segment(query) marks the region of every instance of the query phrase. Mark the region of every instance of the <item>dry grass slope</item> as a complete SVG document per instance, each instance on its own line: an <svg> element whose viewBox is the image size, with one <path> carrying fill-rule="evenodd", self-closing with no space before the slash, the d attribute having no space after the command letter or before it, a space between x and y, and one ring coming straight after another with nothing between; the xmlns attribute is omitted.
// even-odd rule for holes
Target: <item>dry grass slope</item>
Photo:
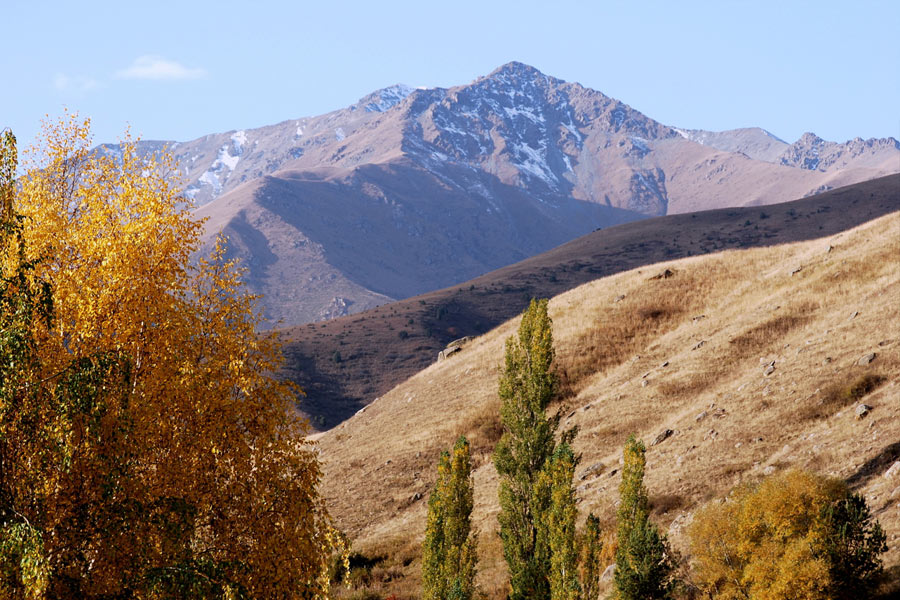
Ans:
<svg viewBox="0 0 900 600"><path fill-rule="evenodd" d="M555 297L550 304L560 372L564 374L566 395L551 408L563 412L563 427L579 426L575 447L584 456L575 477L582 516L593 510L611 527L619 480L619 460L624 439L633 431L650 444L659 433L670 428L674 434L648 450L647 483L656 520L668 530L675 547L685 551L684 528L698 504L723 495L734 485L791 466L842 477L865 496L888 535L887 566L900 565L900 474L890 479L884 473L900 456L900 216L898 212L827 238L766 248L733 250L644 267L597 280ZM505 338L516 330L515 319L474 340L461 352L414 375L342 425L322 435L320 445L326 468L323 489L340 524L363 552L387 555L382 567L392 574L376 585L401 597L417 597L420 547L424 531L427 496L434 479L437 456L461 432L473 438L476 492L474 518L480 537L480 583L489 596L499 597L505 586L505 568L497 535L497 478L489 454L498 437L496 383ZM854 406L862 401L873 408L864 419L855 418Z"/></svg>

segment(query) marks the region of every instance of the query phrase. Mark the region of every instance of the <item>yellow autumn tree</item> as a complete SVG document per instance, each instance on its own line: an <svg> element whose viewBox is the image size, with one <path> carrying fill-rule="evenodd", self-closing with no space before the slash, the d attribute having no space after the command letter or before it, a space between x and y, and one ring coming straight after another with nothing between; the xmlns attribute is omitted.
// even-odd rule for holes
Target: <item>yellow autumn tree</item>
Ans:
<svg viewBox="0 0 900 600"><path fill-rule="evenodd" d="M741 486L733 490L725 502L714 501L698 511L689 529L693 568L702 590L716 599L785 600L847 600L868 597L881 571L880 554L886 550L884 533L871 516L863 498L851 492L843 481L799 470L789 470L769 477L757 484Z"/></svg>
<svg viewBox="0 0 900 600"><path fill-rule="evenodd" d="M28 381L2 382L16 406L33 406L33 412L12 411L1 425L0 517L9 516L10 524L27 523L27 544L0 538L0 580L22 597L180 597L317 598L327 594L327 563L340 542L318 492L320 467L314 448L304 441L305 426L292 407L297 390L273 376L281 359L276 338L255 332L261 317L241 283L238 265L226 259L222 242L207 258L192 262L202 231L180 190L172 155L143 156L127 138L117 153L90 151L89 122L70 116L48 125L17 182L9 190L21 235L4 241L3 266L7 275L28 265L27 278L51 292L52 319L4 320L16 332L26 323ZM34 461L41 439L56 450ZM3 543L11 548L4 564Z"/></svg>

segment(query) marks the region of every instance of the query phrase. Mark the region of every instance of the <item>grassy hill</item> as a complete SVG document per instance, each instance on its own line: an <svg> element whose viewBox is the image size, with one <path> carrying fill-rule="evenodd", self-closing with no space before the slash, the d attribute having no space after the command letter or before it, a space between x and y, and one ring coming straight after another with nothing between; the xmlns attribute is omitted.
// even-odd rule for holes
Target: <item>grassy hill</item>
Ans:
<svg viewBox="0 0 900 600"><path fill-rule="evenodd" d="M563 413L563 426L579 426L575 449L584 455L575 476L581 517L594 510L611 530L617 493L622 444L632 431L648 443L646 483L650 491L653 514L679 550L685 551L684 527L699 504L724 495L732 486L794 465L843 478L864 495L886 531L890 549L885 564L900 574L900 475L884 476L889 467L900 458L900 211L846 231L807 241L743 250L729 250L644 266L590 282L553 298L550 307L564 396L550 409ZM338 522L365 555L386 557L360 580L379 590L416 598L428 492L434 482L437 457L461 433L472 441L475 466L475 526L480 532L480 583L490 597L501 597L506 574L497 532L497 477L489 456L499 436L497 378L505 340L518 326L515 318L466 344L462 351L413 375L344 423L318 437L326 471L322 489ZM813 238L815 218L825 209L838 221L852 211L851 200L834 195L766 209L768 220L757 209L748 231L777 222L784 237ZM735 219L717 211L718 228L708 227L714 215L683 216L678 228L660 229L656 235L685 241L717 230L720 239L738 235ZM845 389L864 380L876 382L875 389L857 398L847 397ZM868 415L857 420L854 410L860 401L872 407ZM545 287L528 286L519 295L538 295ZM655 446L651 442L668 429L673 433ZM624 260L611 270L625 270L629 261ZM509 270L504 280L515 281L516 271ZM705 248L711 251L717 242L708 239ZM691 222L704 223L693 232Z"/></svg>
<svg viewBox="0 0 900 600"><path fill-rule="evenodd" d="M627 270L662 261L717 252L728 249L769 246L835 234L900 208L900 175L894 175L783 204L717 210L655 218L599 230L550 251L464 283L341 318L285 329L285 375L300 384L307 393L301 407L319 430L335 426L375 399L435 361L438 352L450 341L463 336L483 334L521 312L531 297L552 297L590 281Z"/></svg>

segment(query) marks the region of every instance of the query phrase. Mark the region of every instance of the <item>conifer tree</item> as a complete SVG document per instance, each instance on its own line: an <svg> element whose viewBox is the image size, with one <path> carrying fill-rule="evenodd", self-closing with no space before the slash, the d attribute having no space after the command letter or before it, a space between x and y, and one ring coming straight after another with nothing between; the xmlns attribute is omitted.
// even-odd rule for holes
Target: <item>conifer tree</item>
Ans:
<svg viewBox="0 0 900 600"><path fill-rule="evenodd" d="M423 600L470 600L474 597L477 556L477 537L471 530L471 513L473 505L473 486L469 445L465 437L460 436L451 452L442 452L438 468L438 480L429 499L427 525L423 556Z"/></svg>
<svg viewBox="0 0 900 600"><path fill-rule="evenodd" d="M600 525L599 519L592 512L587 518L579 549L580 555L579 560L581 571L582 600L596 600L599 595L600 564L602 545Z"/></svg>
<svg viewBox="0 0 900 600"><path fill-rule="evenodd" d="M674 584L672 575L673 567L669 553L666 539L649 519L649 504L647 491L643 483L645 467L645 446L632 435L627 440L624 451L624 463L620 488L620 502L617 512L617 526L618 546L616 554L615 587L620 600L648 600L670 598Z"/></svg>
<svg viewBox="0 0 900 600"><path fill-rule="evenodd" d="M545 536L539 536L538 525L547 509L547 505L536 505L536 501L546 501L547 495L535 494L535 485L542 470L556 449L555 435L559 417L548 418L544 412L556 389L557 379L551 368L554 356L550 318L547 311L548 300L532 300L524 313L517 334L506 340L505 362L500 376L499 393L501 400L500 416L504 431L494 454L494 463L501 479L499 489L500 512L499 520L505 558L509 568L511 600L544 599L551 595L547 575L550 569L550 552Z"/></svg>

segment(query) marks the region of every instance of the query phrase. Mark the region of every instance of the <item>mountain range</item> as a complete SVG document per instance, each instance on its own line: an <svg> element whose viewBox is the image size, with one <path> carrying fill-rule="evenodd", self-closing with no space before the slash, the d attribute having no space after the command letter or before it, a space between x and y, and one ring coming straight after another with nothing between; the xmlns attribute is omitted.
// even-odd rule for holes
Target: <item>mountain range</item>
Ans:
<svg viewBox="0 0 900 600"><path fill-rule="evenodd" d="M372 93L349 107L320 116L293 120L265 127L208 135L189 142L139 142L142 152L168 146L181 165L186 194L197 204L196 216L206 218L206 247L222 232L229 238L229 255L243 259L250 289L263 295L263 306L272 325L293 325L337 317L455 284L545 251L594 230L644 218L717 208L777 203L900 171L900 144L894 138L828 142L808 132L792 145L759 128L717 132L681 129L663 124L600 92L551 77L514 61L468 84L449 88L416 89L399 84ZM101 150L114 154L119 148L104 144Z"/></svg>

